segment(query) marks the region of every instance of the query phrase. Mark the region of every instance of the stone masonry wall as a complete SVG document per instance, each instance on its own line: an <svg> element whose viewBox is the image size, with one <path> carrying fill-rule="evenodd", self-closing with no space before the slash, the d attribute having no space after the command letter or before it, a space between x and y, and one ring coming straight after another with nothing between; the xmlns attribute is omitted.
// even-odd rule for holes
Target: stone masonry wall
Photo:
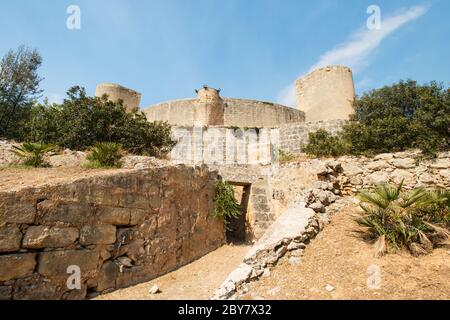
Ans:
<svg viewBox="0 0 450 320"><path fill-rule="evenodd" d="M345 193L350 194L356 192L361 189L366 189L380 183L400 183L404 178L404 188L409 189L417 187L436 188L434 187L450 189L450 152L441 152L436 159L422 159L422 154L418 151L406 151L408 152L388 153L378 155L373 158L359 157L352 157L346 156L337 158L337 161L342 164L343 174L341 184Z"/></svg>
<svg viewBox="0 0 450 320"><path fill-rule="evenodd" d="M172 129L172 137L177 143L170 154L170 158L174 163L193 164L224 165L238 165L257 164L262 165L272 163L274 156L274 151L278 143L279 130L266 128L258 129L251 128L246 130L219 126L209 127L174 127Z"/></svg>
<svg viewBox="0 0 450 320"><path fill-rule="evenodd" d="M305 121L305 116L303 112L292 108L273 103L244 99L223 98L224 108L224 126L247 127L273 127L288 123L296 123ZM197 118L198 114L197 109L197 99L186 99L184 100L176 100L163 103L149 107L143 110L149 121L167 121L171 124L177 126L195 126L202 120Z"/></svg>
<svg viewBox="0 0 450 320"><path fill-rule="evenodd" d="M292 124L288 124L280 127L280 150L287 151L295 155L301 154L301 148L302 144L306 144L308 141L308 135L310 132L314 132L320 129L323 129L333 134L335 134L341 130L343 125L345 124L346 120L330 120L326 121L318 121L302 123Z"/></svg>
<svg viewBox="0 0 450 320"><path fill-rule="evenodd" d="M68 183L34 188L25 188L14 192L0 191L0 299L82 299L149 280L186 264L221 246L224 242L225 232L223 223L210 215L213 209L214 185L218 172L208 170L204 167L171 166L115 173L83 179ZM78 266L81 271L81 289L69 290L66 283L70 275L67 271L68 266Z"/></svg>

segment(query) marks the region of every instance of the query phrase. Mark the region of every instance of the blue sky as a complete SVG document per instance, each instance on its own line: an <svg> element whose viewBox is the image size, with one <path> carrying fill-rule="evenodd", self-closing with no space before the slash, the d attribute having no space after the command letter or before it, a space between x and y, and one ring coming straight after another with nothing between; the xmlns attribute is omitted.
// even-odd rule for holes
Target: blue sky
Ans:
<svg viewBox="0 0 450 320"><path fill-rule="evenodd" d="M223 96L257 99L292 103L292 82L316 66L327 64L347 64L353 68L357 93L409 78L422 82L436 80L448 85L450 80L450 24L448 20L450 0L385 0L318 0L314 1L286 0L73 0L1 0L0 5L0 56L22 44L39 49L45 61L40 71L45 80L41 83L46 95L52 100L60 100L71 85L83 85L90 95L94 93L96 84L102 82L116 82L143 93L142 106L172 99L193 97L195 88L205 84L222 89ZM371 31L366 28L367 7L373 4L380 6L382 20L381 29ZM67 7L73 4L81 8L81 30L70 30L66 27Z"/></svg>

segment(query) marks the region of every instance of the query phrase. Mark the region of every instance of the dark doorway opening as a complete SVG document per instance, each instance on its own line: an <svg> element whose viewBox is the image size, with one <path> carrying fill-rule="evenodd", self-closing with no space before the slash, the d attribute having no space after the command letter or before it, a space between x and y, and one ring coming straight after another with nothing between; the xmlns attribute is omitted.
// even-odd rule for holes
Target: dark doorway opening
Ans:
<svg viewBox="0 0 450 320"><path fill-rule="evenodd" d="M239 204L241 213L238 218L229 218L227 221L227 230L226 232L227 242L232 243L243 243L249 241L249 231L247 219L248 205L249 202L251 185L247 185L230 183L234 188L236 200Z"/></svg>

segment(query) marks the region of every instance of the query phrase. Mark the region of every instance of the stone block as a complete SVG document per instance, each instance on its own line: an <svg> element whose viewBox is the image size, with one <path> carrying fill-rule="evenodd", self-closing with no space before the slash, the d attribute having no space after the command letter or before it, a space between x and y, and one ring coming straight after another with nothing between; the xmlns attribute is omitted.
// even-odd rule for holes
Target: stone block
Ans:
<svg viewBox="0 0 450 320"><path fill-rule="evenodd" d="M25 199L17 198L8 194L7 196L0 195L0 221L3 223L31 224L34 223L35 218L36 214L36 209L34 201L31 199Z"/></svg>
<svg viewBox="0 0 450 320"><path fill-rule="evenodd" d="M6 281L21 278L32 274L34 270L36 264L35 253L26 253L24 254L18 254L4 255L0 256L0 281Z"/></svg>
<svg viewBox="0 0 450 320"><path fill-rule="evenodd" d="M118 277L119 269L118 265L110 261L104 264L101 269L99 273L98 284L96 290L96 291L101 292L108 289L115 289L116 287L116 278Z"/></svg>
<svg viewBox="0 0 450 320"><path fill-rule="evenodd" d="M85 245L91 245L100 244L104 245L116 243L116 227L111 225L88 225L90 226L85 226L81 228L80 235L80 244Z"/></svg>
<svg viewBox="0 0 450 320"><path fill-rule="evenodd" d="M400 169L410 169L416 167L416 162L414 159L410 158L398 158L400 159L395 159L391 161L391 164L397 168Z"/></svg>
<svg viewBox="0 0 450 320"><path fill-rule="evenodd" d="M69 246L73 244L77 240L79 236L79 232L77 228L73 228L69 227L66 228L41 226L32 226L28 228L24 237L22 247L29 249L57 248L64 248Z"/></svg>
<svg viewBox="0 0 450 320"><path fill-rule="evenodd" d="M127 208L109 207L98 207L97 210L97 216L98 222L106 224L114 225L119 226L126 226L130 224L131 209Z"/></svg>
<svg viewBox="0 0 450 320"><path fill-rule="evenodd" d="M86 273L97 269L99 258L99 253L95 251L85 250L65 250L63 251L53 251L40 253L38 271L41 275L48 276L57 276L68 277L67 268L72 265L80 266L82 276Z"/></svg>
<svg viewBox="0 0 450 320"><path fill-rule="evenodd" d="M17 226L13 225L9 226L4 226L0 227L0 253L11 252L19 251L21 242L22 236L22 234Z"/></svg>
<svg viewBox="0 0 450 320"><path fill-rule="evenodd" d="M75 226L79 226L90 223L94 220L94 209L92 205L74 202L72 203L67 203L55 201L46 200L38 204L38 219L41 224L45 224L50 225L54 224L63 223Z"/></svg>
<svg viewBox="0 0 450 320"><path fill-rule="evenodd" d="M36 274L32 276L21 279L18 279L15 284L13 294L14 300L57 300L61 299L61 289L57 290L59 285L59 288L65 288L65 280L63 279L56 281L53 279L49 281Z"/></svg>

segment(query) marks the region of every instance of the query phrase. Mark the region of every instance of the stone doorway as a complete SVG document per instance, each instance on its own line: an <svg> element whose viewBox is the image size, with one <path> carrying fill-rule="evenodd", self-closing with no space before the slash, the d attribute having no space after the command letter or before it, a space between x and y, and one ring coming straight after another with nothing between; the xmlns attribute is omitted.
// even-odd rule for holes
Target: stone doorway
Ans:
<svg viewBox="0 0 450 320"><path fill-rule="evenodd" d="M250 197L251 185L249 184L243 184L229 183L232 185L235 192L235 197L240 206L241 215L237 218L229 218L227 222L227 229L226 234L227 242L232 243L244 243L250 240L249 234L249 227L247 219L248 207Z"/></svg>

